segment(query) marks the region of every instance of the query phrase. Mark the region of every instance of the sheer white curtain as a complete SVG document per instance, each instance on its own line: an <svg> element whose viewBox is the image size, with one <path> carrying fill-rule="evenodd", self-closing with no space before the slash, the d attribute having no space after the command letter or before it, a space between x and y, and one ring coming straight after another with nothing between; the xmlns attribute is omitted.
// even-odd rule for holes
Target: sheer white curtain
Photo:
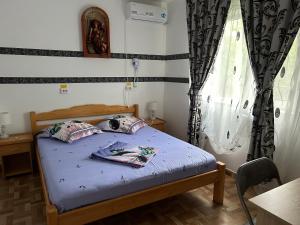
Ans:
<svg viewBox="0 0 300 225"><path fill-rule="evenodd" d="M202 141L202 148L211 148L217 154L225 154L244 149L245 152L248 148L249 144L252 120L251 110L254 100L255 86L248 55L243 29L243 23L240 8L239 1L233 1L229 13L223 36L217 57L207 82L202 92L202 103L203 117L202 130L206 137Z"/></svg>
<svg viewBox="0 0 300 225"><path fill-rule="evenodd" d="M210 75L202 91L201 102L201 106L203 115L202 120L202 136L201 147L213 153L226 162L234 170L245 161L249 146L252 123L252 111L255 94L255 84L253 76L244 35L242 18L240 8L239 0L233 0L229 12L229 14L218 54ZM298 35L281 70L274 83L275 128L275 141L276 149L274 157L275 162L279 168L283 180L289 180L300 176L300 52L299 48L300 44L300 39Z"/></svg>
<svg viewBox="0 0 300 225"><path fill-rule="evenodd" d="M275 140L276 150L274 156L274 160L279 169L281 177L285 181L289 181L298 177L300 177L300 47L299 33L280 72L275 81L274 86L275 123Z"/></svg>

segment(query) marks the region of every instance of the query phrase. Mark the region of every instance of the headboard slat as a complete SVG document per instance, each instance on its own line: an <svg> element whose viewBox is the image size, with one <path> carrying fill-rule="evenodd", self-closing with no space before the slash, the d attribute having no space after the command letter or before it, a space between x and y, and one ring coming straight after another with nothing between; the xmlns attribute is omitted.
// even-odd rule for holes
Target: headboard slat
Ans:
<svg viewBox="0 0 300 225"><path fill-rule="evenodd" d="M138 117L138 105L128 106L115 105L109 106L111 105L97 104L91 105L86 105L71 107L72 108L59 109L48 112L43 112L39 113L33 112L30 113L32 132L34 134L38 133L41 130L50 125L39 125L38 122L57 120L77 118L86 117L100 116L118 114L132 113L134 116ZM93 124L104 119L100 119L96 120L84 120Z"/></svg>

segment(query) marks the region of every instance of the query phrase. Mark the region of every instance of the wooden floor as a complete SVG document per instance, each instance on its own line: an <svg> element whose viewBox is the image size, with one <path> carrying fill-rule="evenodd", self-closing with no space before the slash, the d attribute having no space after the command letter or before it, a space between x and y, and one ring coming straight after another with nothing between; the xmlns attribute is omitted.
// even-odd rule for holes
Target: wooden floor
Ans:
<svg viewBox="0 0 300 225"><path fill-rule="evenodd" d="M226 176L225 199L223 206L217 206L212 203L212 186L203 187L187 193L136 209L90 224L91 225L202 225L241 225L245 223L246 219L243 210L241 209L237 195L233 178ZM4 180L0 177L0 225L46 225L44 208L39 177L31 175L25 175ZM251 213L255 215L253 208ZM248 193L248 197L252 195Z"/></svg>

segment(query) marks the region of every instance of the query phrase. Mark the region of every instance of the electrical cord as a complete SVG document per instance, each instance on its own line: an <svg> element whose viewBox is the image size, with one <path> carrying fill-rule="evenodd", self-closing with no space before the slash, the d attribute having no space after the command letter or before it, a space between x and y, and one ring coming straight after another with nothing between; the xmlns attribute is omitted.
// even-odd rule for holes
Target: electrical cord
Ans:
<svg viewBox="0 0 300 225"><path fill-rule="evenodd" d="M129 107L129 93L127 89L127 84L129 81L127 74L127 61L128 57L127 50L127 21L125 16L124 18L124 51L125 55L124 64L124 71L126 79L126 82L124 86L124 91L123 96L124 104L128 106L126 107Z"/></svg>

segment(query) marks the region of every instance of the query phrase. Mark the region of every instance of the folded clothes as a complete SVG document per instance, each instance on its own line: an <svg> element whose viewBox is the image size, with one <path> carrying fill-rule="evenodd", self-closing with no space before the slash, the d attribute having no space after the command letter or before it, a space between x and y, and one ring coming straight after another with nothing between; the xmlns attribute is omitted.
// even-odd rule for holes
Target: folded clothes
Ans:
<svg viewBox="0 0 300 225"><path fill-rule="evenodd" d="M127 143L117 141L103 148L101 146L100 149L96 152L91 154L91 158L94 159L105 159L113 161L115 161L123 163L128 164L135 167L142 167L146 165L156 154L158 151L158 149L152 147L138 146L131 146Z"/></svg>

